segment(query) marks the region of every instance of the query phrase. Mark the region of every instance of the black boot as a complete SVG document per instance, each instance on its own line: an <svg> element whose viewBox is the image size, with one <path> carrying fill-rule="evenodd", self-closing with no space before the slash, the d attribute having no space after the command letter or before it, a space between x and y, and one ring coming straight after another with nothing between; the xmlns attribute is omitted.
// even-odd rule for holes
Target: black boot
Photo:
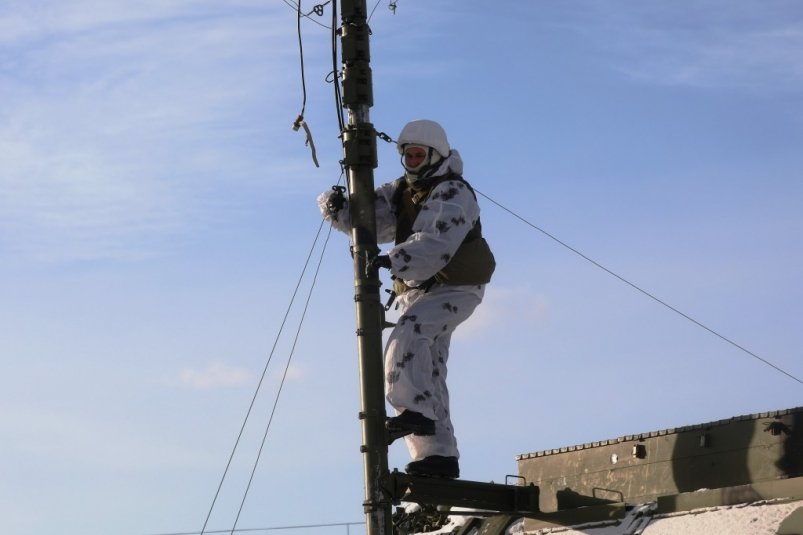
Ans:
<svg viewBox="0 0 803 535"><path fill-rule="evenodd" d="M417 412L406 410L397 416L386 419L386 428L388 432L388 445L398 438L411 434L429 436L435 434L435 421L428 418Z"/></svg>
<svg viewBox="0 0 803 535"><path fill-rule="evenodd" d="M433 455L418 461L414 461L410 463L405 467L405 471L410 475L419 476L435 477L451 479L455 479L459 477L459 467L457 457L448 457Z"/></svg>

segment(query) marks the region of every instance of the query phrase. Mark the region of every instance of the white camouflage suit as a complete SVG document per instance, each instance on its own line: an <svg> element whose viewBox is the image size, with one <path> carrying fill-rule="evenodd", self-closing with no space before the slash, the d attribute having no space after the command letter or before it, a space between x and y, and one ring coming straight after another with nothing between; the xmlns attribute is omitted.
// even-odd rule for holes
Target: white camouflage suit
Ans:
<svg viewBox="0 0 803 535"><path fill-rule="evenodd" d="M385 352L385 385L387 399L399 415L406 409L418 412L436 422L435 436L407 435L405 439L412 458L416 461L430 456L459 457L449 411L449 395L446 383L450 338L455 329L472 314L484 296L484 285L455 286L436 283L427 291L412 289L399 295L400 316L389 337ZM418 286L441 270L459 247L480 216L479 206L473 194L465 184L457 180L446 180L435 187L423 203L413 226L413 234L405 241L390 249L391 273L413 287ZM377 242L394 242L397 221L392 201L395 190L402 178L379 187L376 191ZM350 232L348 204L333 217L327 213L327 202L332 192L325 192L317 199L322 213L339 231ZM457 150L452 150L432 176L437 177L451 173L462 175L462 161Z"/></svg>

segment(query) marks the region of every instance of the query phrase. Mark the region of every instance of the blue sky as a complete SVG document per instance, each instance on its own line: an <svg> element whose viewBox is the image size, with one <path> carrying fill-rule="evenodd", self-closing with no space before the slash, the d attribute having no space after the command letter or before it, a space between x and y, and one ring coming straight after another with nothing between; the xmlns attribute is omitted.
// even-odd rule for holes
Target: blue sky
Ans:
<svg viewBox="0 0 803 535"><path fill-rule="evenodd" d="M331 83L330 14L302 23L308 118L322 167L314 168L302 134L289 128L303 104L295 12L283 1L40 1L0 3L0 257L0 532L17 535L60 533L139 535L199 531L320 223L314 197L338 181L341 152ZM525 1L488 8L487 2L401 0L394 15L381 0L371 20L375 127L394 137L408 119L429 118L441 121L465 162L465 176L478 190L602 265L730 339L801 379L803 186L803 7L796 1ZM516 472L517 454L801 405L801 385L657 303L485 200L482 221L499 266L482 306L453 341L449 379L464 478L490 482ZM330 238L258 470L238 525L246 528L362 520L362 486L351 264L345 235ZM283 372L311 281L307 272L208 528L230 529ZM380 142L376 183L401 174L395 147ZM408 460L402 445L392 446L390 463L401 468Z"/></svg>

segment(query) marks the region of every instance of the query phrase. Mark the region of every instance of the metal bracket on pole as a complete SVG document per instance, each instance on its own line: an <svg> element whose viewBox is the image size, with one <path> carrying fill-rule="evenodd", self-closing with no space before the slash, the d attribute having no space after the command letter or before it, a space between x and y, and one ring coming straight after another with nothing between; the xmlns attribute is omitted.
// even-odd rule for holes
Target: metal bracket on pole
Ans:
<svg viewBox="0 0 803 535"><path fill-rule="evenodd" d="M370 31L364 13L365 2L353 2L348 0L343 2L342 13L341 43L343 68L342 77L342 106L349 108L369 107L373 106L372 73L370 66L370 52L369 41Z"/></svg>
<svg viewBox="0 0 803 535"><path fill-rule="evenodd" d="M360 61L360 62L370 62L370 53L369 42L370 30L367 23L358 24L352 23L346 23L341 30L342 38L342 60L344 64L349 64Z"/></svg>
<svg viewBox="0 0 803 535"><path fill-rule="evenodd" d="M435 505L467 507L507 514L519 514L529 516L536 516L540 514L539 502L540 490L536 485L506 485L471 481L442 479L407 475L394 470L388 477L386 491L397 505L401 501L417 503L424 505Z"/></svg>
<svg viewBox="0 0 803 535"><path fill-rule="evenodd" d="M344 104L359 106L361 105L368 106L373 106L372 83L372 71L366 62L362 62L344 66L342 83L343 85L343 100Z"/></svg>
<svg viewBox="0 0 803 535"><path fill-rule="evenodd" d="M346 129L343 133L343 141L345 153L344 165L349 166L362 166L374 168L378 165L376 144L375 137L375 131L371 123L359 123L352 125L348 125Z"/></svg>

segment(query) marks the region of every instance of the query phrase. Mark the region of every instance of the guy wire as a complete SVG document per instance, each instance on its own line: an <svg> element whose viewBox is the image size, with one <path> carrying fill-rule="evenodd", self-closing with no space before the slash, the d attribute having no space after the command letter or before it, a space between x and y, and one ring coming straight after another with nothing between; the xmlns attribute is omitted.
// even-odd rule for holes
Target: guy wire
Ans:
<svg viewBox="0 0 803 535"><path fill-rule="evenodd" d="M537 226L511 210L486 195L475 188L476 193L477 193L513 216L584 259L653 300L726 342L752 357L771 367L799 383L803 384L802 380L774 364L717 332L662 300L621 276L602 265L543 229Z"/></svg>
<svg viewBox="0 0 803 535"><path fill-rule="evenodd" d="M265 365L253 396L224 470L208 512L202 529L199 535L204 535L213 511L220 494L222 486L225 480L242 437L247 423L253 410L257 398L265 378L280 337L283 331L300 286L319 238L324 222L322 221L317 232L301 272L287 308Z"/></svg>
<svg viewBox="0 0 803 535"><path fill-rule="evenodd" d="M324 242L318 262L297 329L291 349L274 401L257 456L254 462L250 476L231 531L231 535L235 532L236 528L255 475L278 404L279 400L297 344L313 291L315 287L325 251L332 231L331 224ZM324 224L326 220L322 220L313 243L313 249L317 242ZM310 260L308 255L307 263Z"/></svg>

